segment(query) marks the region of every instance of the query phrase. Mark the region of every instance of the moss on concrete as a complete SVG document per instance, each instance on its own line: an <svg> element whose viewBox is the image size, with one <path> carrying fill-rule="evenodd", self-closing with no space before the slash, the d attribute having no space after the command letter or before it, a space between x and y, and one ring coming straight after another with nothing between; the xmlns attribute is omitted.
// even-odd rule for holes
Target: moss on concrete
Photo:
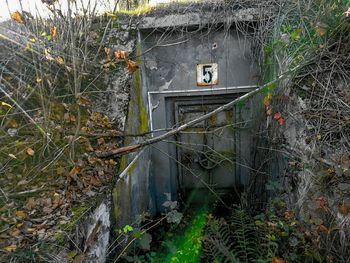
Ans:
<svg viewBox="0 0 350 263"><path fill-rule="evenodd" d="M134 81L135 87L135 94L137 98L139 109L139 130L137 130L141 133L147 132L148 130L148 117L147 110L145 106L145 103L143 99L142 93L141 72L140 68L141 60L141 47L139 42L137 45L137 56L138 58L137 63L139 67L138 68L135 73L135 83Z"/></svg>
<svg viewBox="0 0 350 263"><path fill-rule="evenodd" d="M119 193L117 189L117 185L116 187L114 187L112 194L113 201L114 215L115 219L118 221L119 217L120 219L121 213L121 209L120 211L118 203L119 199Z"/></svg>
<svg viewBox="0 0 350 263"><path fill-rule="evenodd" d="M143 96L142 91L141 72L139 68L135 72L133 84L131 89L131 93L130 100L128 108L128 116L126 128L126 133L143 133L147 132L149 128L148 125L149 121L147 108ZM122 211L129 211L125 208L131 203L132 190L132 186L131 177L133 173L137 167L137 161L128 169L128 178L125 180L119 180L114 188L112 193L114 205L114 215L116 220L118 224L122 224L125 218L123 216ZM129 160L127 154L121 158L119 173L125 170L129 164ZM137 46L137 56L138 58L137 63L140 68L141 60L141 47L139 43ZM129 138L123 142L127 145L132 143L133 139Z"/></svg>

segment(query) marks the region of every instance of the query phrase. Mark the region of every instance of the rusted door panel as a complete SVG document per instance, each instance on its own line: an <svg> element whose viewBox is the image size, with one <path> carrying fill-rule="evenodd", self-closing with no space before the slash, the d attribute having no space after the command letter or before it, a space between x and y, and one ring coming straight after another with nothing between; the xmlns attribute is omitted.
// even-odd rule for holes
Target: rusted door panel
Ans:
<svg viewBox="0 0 350 263"><path fill-rule="evenodd" d="M179 163L178 166L179 182L180 188L184 189L203 188L211 187L217 189L234 187L236 183L235 150L236 152L236 132L232 125L235 121L234 111L232 109L221 112L214 116L180 133L177 138L177 151ZM200 102L190 102L179 102L175 103L175 118L177 126L204 115L225 103L214 103L210 101Z"/></svg>

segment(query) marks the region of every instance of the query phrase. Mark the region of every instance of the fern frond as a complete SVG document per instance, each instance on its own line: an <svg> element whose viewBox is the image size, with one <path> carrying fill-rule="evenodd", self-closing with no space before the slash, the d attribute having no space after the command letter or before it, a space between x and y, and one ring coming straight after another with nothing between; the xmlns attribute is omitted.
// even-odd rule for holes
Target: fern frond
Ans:
<svg viewBox="0 0 350 263"><path fill-rule="evenodd" d="M204 251L208 257L209 256L214 262L216 261L226 263L240 263L239 259L236 256L232 251L229 244L225 244L222 240L212 237L210 237L206 239L204 247Z"/></svg>
<svg viewBox="0 0 350 263"><path fill-rule="evenodd" d="M268 241L264 237L263 230L258 228L251 217L243 210L239 208L234 208L232 214L226 225L216 219L208 221L205 239L204 237L203 248L204 255L208 257L212 261L236 263L268 262L269 254L268 249L269 245L267 245Z"/></svg>
<svg viewBox="0 0 350 263"><path fill-rule="evenodd" d="M203 241L203 250L206 256L213 261L225 262L229 262L240 263L236 256L233 252L233 244L232 240L233 234L230 229L228 225L221 225L218 220L211 220L208 224L206 232L206 236Z"/></svg>

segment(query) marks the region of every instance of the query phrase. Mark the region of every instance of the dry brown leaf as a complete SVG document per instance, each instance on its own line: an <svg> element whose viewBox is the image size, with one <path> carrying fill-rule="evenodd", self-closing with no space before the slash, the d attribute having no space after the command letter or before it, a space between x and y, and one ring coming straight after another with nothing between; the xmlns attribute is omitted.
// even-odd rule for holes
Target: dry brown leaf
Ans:
<svg viewBox="0 0 350 263"><path fill-rule="evenodd" d="M266 99L265 97L263 102L265 106L269 106L271 103L271 99L267 98Z"/></svg>
<svg viewBox="0 0 350 263"><path fill-rule="evenodd" d="M17 245L13 244L11 245L4 248L4 249L9 252L13 252L17 249Z"/></svg>
<svg viewBox="0 0 350 263"><path fill-rule="evenodd" d="M51 33L52 38L55 39L57 36L57 27L56 26L52 26L50 31Z"/></svg>
<svg viewBox="0 0 350 263"><path fill-rule="evenodd" d="M327 201L325 197L318 197L316 201L318 202L319 208L324 209L325 209L327 205Z"/></svg>
<svg viewBox="0 0 350 263"><path fill-rule="evenodd" d="M94 149L89 141L86 141L84 144L86 151L92 152L93 150L94 152Z"/></svg>
<svg viewBox="0 0 350 263"><path fill-rule="evenodd" d="M109 61L110 61L111 53L111 49L106 47L105 46L106 60Z"/></svg>
<svg viewBox="0 0 350 263"><path fill-rule="evenodd" d="M326 233L330 232L329 231L327 227L321 224L322 225L319 225L318 229L319 227L319 231Z"/></svg>
<svg viewBox="0 0 350 263"><path fill-rule="evenodd" d="M274 113L273 112L272 108L269 108L266 112L267 117L268 116L270 116Z"/></svg>
<svg viewBox="0 0 350 263"><path fill-rule="evenodd" d="M81 96L78 98L77 104L78 102L78 105L85 106L90 105L91 103L91 102L88 98Z"/></svg>
<svg viewBox="0 0 350 263"><path fill-rule="evenodd" d="M70 116L70 120L71 122L75 122L76 121L76 117L72 114Z"/></svg>
<svg viewBox="0 0 350 263"><path fill-rule="evenodd" d="M97 141L99 145L105 144L105 142L104 138L99 138Z"/></svg>
<svg viewBox="0 0 350 263"><path fill-rule="evenodd" d="M21 186L25 185L29 183L29 181L25 180L20 180L17 184L17 186Z"/></svg>
<svg viewBox="0 0 350 263"><path fill-rule="evenodd" d="M133 72L137 70L138 68L138 67L137 63L131 60L127 60L126 63L127 63L127 67L130 72Z"/></svg>
<svg viewBox="0 0 350 263"><path fill-rule="evenodd" d="M126 59L126 58L128 54L126 51L118 50L114 52L114 55L116 59Z"/></svg>
<svg viewBox="0 0 350 263"><path fill-rule="evenodd" d="M89 156L88 159L89 164L93 165L99 160L95 157Z"/></svg>
<svg viewBox="0 0 350 263"><path fill-rule="evenodd" d="M27 152L28 155L33 156L34 156L35 151L31 148L28 148L26 152Z"/></svg>
<svg viewBox="0 0 350 263"><path fill-rule="evenodd" d="M82 132L89 132L90 130L91 129L85 126L84 125L81 129Z"/></svg>
<svg viewBox="0 0 350 263"><path fill-rule="evenodd" d="M94 175L91 179L91 181L90 181L92 185L93 185L97 187L101 187L102 186L102 182L96 177Z"/></svg>
<svg viewBox="0 0 350 263"><path fill-rule="evenodd" d="M13 229L11 229L10 233L9 231L10 236L14 237L18 237L21 233L21 231L19 229L15 228Z"/></svg>
<svg viewBox="0 0 350 263"><path fill-rule="evenodd" d="M76 176L76 175L80 173L81 169L81 168L76 166L74 167L73 167L69 174L72 178Z"/></svg>
<svg viewBox="0 0 350 263"><path fill-rule="evenodd" d="M17 210L15 213L16 217L21 217L22 218L26 217L26 212L21 210Z"/></svg>
<svg viewBox="0 0 350 263"><path fill-rule="evenodd" d="M273 257L272 259L272 263L285 263L284 259L277 257Z"/></svg>
<svg viewBox="0 0 350 263"><path fill-rule="evenodd" d="M51 214L53 212L53 208L49 207L44 207L42 210L43 213L46 214Z"/></svg>
<svg viewBox="0 0 350 263"><path fill-rule="evenodd" d="M33 197L29 198L25 206L27 209L31 210L36 207L37 203Z"/></svg>
<svg viewBox="0 0 350 263"><path fill-rule="evenodd" d="M11 14L11 18L18 23L23 24L24 24L24 20L22 16L19 11L17 11Z"/></svg>

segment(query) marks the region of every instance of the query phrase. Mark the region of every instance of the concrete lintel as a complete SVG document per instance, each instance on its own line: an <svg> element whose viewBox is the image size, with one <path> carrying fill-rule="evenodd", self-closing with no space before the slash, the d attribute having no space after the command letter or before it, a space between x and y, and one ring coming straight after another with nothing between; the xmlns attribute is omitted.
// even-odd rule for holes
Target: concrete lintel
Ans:
<svg viewBox="0 0 350 263"><path fill-rule="evenodd" d="M162 16L146 16L142 18L139 24L139 29L164 28L172 27L189 26L223 23L231 23L239 21L258 21L261 17L261 8L246 8L237 10L228 14L224 11L223 14L207 11L205 12L192 12L181 14L169 14Z"/></svg>

